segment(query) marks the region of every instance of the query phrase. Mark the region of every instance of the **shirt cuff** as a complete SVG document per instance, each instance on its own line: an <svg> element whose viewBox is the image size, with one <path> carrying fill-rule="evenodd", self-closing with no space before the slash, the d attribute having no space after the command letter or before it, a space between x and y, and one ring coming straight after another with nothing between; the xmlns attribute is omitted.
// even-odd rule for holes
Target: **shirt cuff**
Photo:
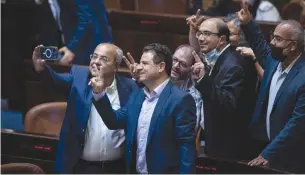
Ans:
<svg viewBox="0 0 305 175"><path fill-rule="evenodd" d="M197 83L201 83L200 82L204 77L205 76L201 77L198 81L197 79Z"/></svg>
<svg viewBox="0 0 305 175"><path fill-rule="evenodd" d="M92 92L93 96L95 100L96 101L100 100L105 94L105 92L97 93L99 94Z"/></svg>

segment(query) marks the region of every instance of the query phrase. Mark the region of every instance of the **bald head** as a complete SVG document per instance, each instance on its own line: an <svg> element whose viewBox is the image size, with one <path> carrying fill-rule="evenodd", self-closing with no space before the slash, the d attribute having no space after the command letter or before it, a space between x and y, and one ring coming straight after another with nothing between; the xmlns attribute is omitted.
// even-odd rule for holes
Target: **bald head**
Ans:
<svg viewBox="0 0 305 175"><path fill-rule="evenodd" d="M117 46L113 44L109 43L101 43L96 47L94 52L95 52L101 49L105 50L109 55L113 56L116 63L118 65L122 62L123 56L123 51Z"/></svg>
<svg viewBox="0 0 305 175"><path fill-rule="evenodd" d="M294 40L298 42L298 48L300 51L304 51L305 42L304 39L304 30L302 26L298 21L292 20L284 20L276 27L275 31L277 30L281 30L285 32L286 37L284 38Z"/></svg>
<svg viewBox="0 0 305 175"><path fill-rule="evenodd" d="M175 53L178 52L184 53L182 54L187 58L187 62L190 64L193 64L194 62L194 58L192 54L193 50L194 52L195 50L191 45L185 44L186 45L181 45L176 49Z"/></svg>
<svg viewBox="0 0 305 175"><path fill-rule="evenodd" d="M115 45L110 43L100 43L95 49L93 54L92 54L89 68L92 76L102 75L104 76L113 77L114 75L117 70L118 66L121 62L123 58L123 53L121 49Z"/></svg>

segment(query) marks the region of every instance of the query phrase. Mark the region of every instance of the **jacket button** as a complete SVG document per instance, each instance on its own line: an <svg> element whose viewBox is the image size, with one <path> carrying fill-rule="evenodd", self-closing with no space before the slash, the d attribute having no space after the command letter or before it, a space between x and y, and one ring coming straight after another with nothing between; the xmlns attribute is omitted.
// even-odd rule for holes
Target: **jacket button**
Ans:
<svg viewBox="0 0 305 175"><path fill-rule="evenodd" d="M82 132L86 131L84 130L86 129L82 129Z"/></svg>

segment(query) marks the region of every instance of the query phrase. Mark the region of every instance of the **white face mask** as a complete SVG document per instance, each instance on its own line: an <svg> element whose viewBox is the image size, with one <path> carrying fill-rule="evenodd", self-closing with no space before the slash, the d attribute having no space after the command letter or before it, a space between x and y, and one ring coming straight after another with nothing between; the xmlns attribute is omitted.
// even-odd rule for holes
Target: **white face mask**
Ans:
<svg viewBox="0 0 305 175"><path fill-rule="evenodd" d="M219 42L218 42L217 46L212 50L209 52L203 55L205 56L205 57L209 63L213 60L218 58L220 54L219 53L216 49L217 47L218 49Z"/></svg>

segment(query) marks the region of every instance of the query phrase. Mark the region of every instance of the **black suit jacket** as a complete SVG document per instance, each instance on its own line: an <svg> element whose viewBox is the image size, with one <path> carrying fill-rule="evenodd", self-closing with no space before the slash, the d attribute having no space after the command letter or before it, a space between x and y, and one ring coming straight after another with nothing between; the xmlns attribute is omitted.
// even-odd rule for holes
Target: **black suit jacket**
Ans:
<svg viewBox="0 0 305 175"><path fill-rule="evenodd" d="M208 155L212 157L228 159L244 159L248 158L245 150L248 136L247 127L250 121L253 108L255 101L255 85L256 79L251 78L249 69L247 71L247 65L244 58L230 47L228 47L218 58L210 76L206 74L196 87L202 94L204 99L205 124L206 132L206 149Z"/></svg>

